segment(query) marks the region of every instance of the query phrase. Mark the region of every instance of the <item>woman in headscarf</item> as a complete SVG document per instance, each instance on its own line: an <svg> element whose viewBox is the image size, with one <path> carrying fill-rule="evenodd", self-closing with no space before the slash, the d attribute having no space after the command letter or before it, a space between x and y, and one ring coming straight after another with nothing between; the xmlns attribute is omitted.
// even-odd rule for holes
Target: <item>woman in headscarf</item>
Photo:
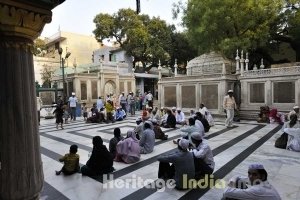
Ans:
<svg viewBox="0 0 300 200"><path fill-rule="evenodd" d="M121 136L121 132L120 128L115 128L114 131L114 138L111 139L109 143L109 150L110 152L113 156L114 159L116 155L116 147L119 141L120 141L124 138Z"/></svg>
<svg viewBox="0 0 300 200"><path fill-rule="evenodd" d="M282 125L284 124L284 117L283 113L278 112L276 108L275 108L271 109L271 110L269 114L269 120L271 124L276 123L278 123Z"/></svg>
<svg viewBox="0 0 300 200"><path fill-rule="evenodd" d="M82 175L92 176L96 176L106 174L111 172L114 170L113 165L113 158L111 154L107 149L103 142L102 138L100 136L96 136L94 137L93 138L93 148L91 156L87 162L81 169Z"/></svg>
<svg viewBox="0 0 300 200"><path fill-rule="evenodd" d="M118 161L128 163L134 163L140 160L140 150L139 141L136 137L136 135L134 131L132 130L128 130L126 139L123 140L119 142L118 143L116 148L117 152L116 161Z"/></svg>

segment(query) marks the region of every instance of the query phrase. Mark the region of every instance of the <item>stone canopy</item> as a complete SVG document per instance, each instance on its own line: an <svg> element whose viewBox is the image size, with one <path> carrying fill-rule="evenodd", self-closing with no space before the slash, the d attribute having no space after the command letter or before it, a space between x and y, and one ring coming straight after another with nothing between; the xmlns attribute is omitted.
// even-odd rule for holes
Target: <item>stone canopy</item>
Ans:
<svg viewBox="0 0 300 200"><path fill-rule="evenodd" d="M234 67L234 63L230 60L226 58L222 55L219 53L213 52L209 52L211 53L204 54L189 61L187 65L187 75L201 75L222 74L231 74L231 72Z"/></svg>

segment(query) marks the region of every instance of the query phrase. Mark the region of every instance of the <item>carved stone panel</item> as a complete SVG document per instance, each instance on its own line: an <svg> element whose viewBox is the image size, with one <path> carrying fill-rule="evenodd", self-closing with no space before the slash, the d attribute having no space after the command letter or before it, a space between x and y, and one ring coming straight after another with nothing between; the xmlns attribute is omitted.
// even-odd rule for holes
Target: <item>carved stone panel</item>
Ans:
<svg viewBox="0 0 300 200"><path fill-rule="evenodd" d="M81 100L87 100L87 85L85 81L81 81Z"/></svg>
<svg viewBox="0 0 300 200"><path fill-rule="evenodd" d="M263 83L251 83L250 86L250 103L265 103L265 84Z"/></svg>
<svg viewBox="0 0 300 200"><path fill-rule="evenodd" d="M201 102L209 109L218 109L218 85L216 84L214 85L202 85L201 88Z"/></svg>
<svg viewBox="0 0 300 200"><path fill-rule="evenodd" d="M196 94L195 87L194 85L192 86L183 86L181 87L182 93L182 107L185 108L195 108L196 106Z"/></svg>
<svg viewBox="0 0 300 200"><path fill-rule="evenodd" d="M295 82L274 82L273 85L273 102L276 103L295 103Z"/></svg>
<svg viewBox="0 0 300 200"><path fill-rule="evenodd" d="M120 82L119 89L120 87L119 91L120 89L120 93L124 92L124 82Z"/></svg>
<svg viewBox="0 0 300 200"><path fill-rule="evenodd" d="M97 99L98 97L97 98L98 94L97 92L98 90L97 85L97 81L91 81L91 87L92 99Z"/></svg>
<svg viewBox="0 0 300 200"><path fill-rule="evenodd" d="M167 107L171 107L176 106L176 96L177 98L176 91L176 86L172 86L168 87L165 87L164 90L164 96L165 106Z"/></svg>
<svg viewBox="0 0 300 200"><path fill-rule="evenodd" d="M130 91L134 92L136 91L132 91L131 82L127 82L127 89L128 89L127 93L132 92Z"/></svg>

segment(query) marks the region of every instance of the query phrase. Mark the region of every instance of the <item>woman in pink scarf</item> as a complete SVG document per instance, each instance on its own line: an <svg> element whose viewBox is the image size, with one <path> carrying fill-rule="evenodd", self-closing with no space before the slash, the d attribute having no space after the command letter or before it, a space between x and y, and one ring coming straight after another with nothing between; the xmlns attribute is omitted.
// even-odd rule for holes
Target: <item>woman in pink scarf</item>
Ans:
<svg viewBox="0 0 300 200"><path fill-rule="evenodd" d="M134 131L133 130L129 130L128 132L127 130L127 137L123 140L119 142L118 143L116 148L117 152L117 155L115 161L123 162L128 163L132 163L136 162L140 160L140 148L138 139L137 139Z"/></svg>
<svg viewBox="0 0 300 200"><path fill-rule="evenodd" d="M269 114L269 120L271 124L276 123L283 124L284 122L284 115L280 112L278 112L276 108L275 108L271 109L271 110Z"/></svg>

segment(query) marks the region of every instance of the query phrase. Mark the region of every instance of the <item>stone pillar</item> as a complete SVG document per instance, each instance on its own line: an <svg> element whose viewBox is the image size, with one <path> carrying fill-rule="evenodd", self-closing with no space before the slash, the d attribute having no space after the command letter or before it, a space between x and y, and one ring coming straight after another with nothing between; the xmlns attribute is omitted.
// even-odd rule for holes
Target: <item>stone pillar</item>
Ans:
<svg viewBox="0 0 300 200"><path fill-rule="evenodd" d="M35 1L11 0L0 0L0 11L1 15L0 20L0 86L0 150L0 199L5 199L15 200L19 199L26 200L39 199L39 194L43 186L43 171L40 150L40 145L36 105L35 82L32 50L33 40L39 36L45 24L51 21L52 14L51 9L63 1L40 0Z"/></svg>

